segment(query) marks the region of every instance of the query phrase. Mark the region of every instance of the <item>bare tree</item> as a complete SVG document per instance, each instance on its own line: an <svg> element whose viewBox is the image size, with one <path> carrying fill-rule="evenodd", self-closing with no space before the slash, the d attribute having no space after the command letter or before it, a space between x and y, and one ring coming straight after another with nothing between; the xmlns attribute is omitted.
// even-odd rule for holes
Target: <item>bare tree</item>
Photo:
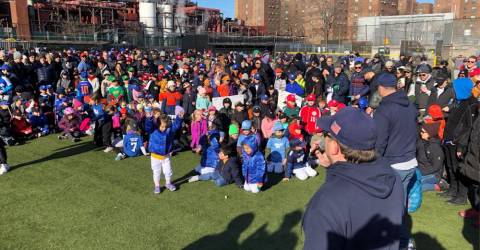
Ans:
<svg viewBox="0 0 480 250"><path fill-rule="evenodd" d="M325 47L327 50L328 46L328 39L333 27L337 21L338 6L335 2L337 1L332 0L328 0L319 5L320 9L319 12L319 16L322 23L322 25L321 30L322 28L323 37L325 41Z"/></svg>

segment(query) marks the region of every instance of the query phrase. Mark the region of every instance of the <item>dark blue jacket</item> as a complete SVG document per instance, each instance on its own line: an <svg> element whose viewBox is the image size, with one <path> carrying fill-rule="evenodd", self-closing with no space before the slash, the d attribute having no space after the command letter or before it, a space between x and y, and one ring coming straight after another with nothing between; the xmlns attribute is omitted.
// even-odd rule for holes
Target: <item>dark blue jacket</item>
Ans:
<svg viewBox="0 0 480 250"><path fill-rule="evenodd" d="M303 228L305 235L304 249L329 250L337 249L348 250L368 249L387 250L399 250L400 229L404 210L403 201L403 188L400 178L389 165L387 161L380 159L374 162L361 164L355 164L344 162L338 162L327 168L327 174L325 182L312 198L307 206L303 221Z"/></svg>
<svg viewBox="0 0 480 250"><path fill-rule="evenodd" d="M351 96L359 95L363 97L369 93L370 88L364 76L363 72L358 73L354 72L351 77L350 87L349 94Z"/></svg>
<svg viewBox="0 0 480 250"><path fill-rule="evenodd" d="M243 157L242 172L246 182L250 184L259 183L263 183L265 172L265 162L263 154L258 150L256 136L246 136L242 143L242 147L244 143L249 145L252 150L251 154L247 154L242 148Z"/></svg>
<svg viewBox="0 0 480 250"><path fill-rule="evenodd" d="M235 182L236 185L239 186L243 185L243 181L242 181L240 169L237 162L237 158L233 157L232 157L225 163L222 161L218 161L217 168L217 170L223 178L227 184L229 184Z"/></svg>
<svg viewBox="0 0 480 250"><path fill-rule="evenodd" d="M417 110L409 101L404 91L399 91L383 98L379 106L374 115L374 119L377 127L377 138L375 147L378 155L384 157L392 164L407 162L415 158L416 154L417 130L416 126L417 122Z"/></svg>
<svg viewBox="0 0 480 250"><path fill-rule="evenodd" d="M302 168L305 167L306 159L307 159L304 151L302 150L298 151L290 150L287 157L287 168L285 172L285 177L290 178L291 178L294 169Z"/></svg>
<svg viewBox="0 0 480 250"><path fill-rule="evenodd" d="M165 156L169 155L172 151L172 147L174 136L177 130L181 128L182 122L181 118L177 117L173 123L171 127L167 128L163 133L158 128L150 135L149 144L148 148L150 152L160 155Z"/></svg>

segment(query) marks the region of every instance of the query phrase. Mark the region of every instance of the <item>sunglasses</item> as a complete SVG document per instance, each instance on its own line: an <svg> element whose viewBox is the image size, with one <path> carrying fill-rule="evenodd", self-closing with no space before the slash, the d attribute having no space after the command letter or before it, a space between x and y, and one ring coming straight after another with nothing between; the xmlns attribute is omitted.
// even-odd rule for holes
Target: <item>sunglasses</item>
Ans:
<svg viewBox="0 0 480 250"><path fill-rule="evenodd" d="M362 67L355 67L355 69L362 69Z"/></svg>
<svg viewBox="0 0 480 250"><path fill-rule="evenodd" d="M423 77L427 76L427 74L419 74L419 76Z"/></svg>
<svg viewBox="0 0 480 250"><path fill-rule="evenodd" d="M476 63L476 61L468 61L468 63Z"/></svg>

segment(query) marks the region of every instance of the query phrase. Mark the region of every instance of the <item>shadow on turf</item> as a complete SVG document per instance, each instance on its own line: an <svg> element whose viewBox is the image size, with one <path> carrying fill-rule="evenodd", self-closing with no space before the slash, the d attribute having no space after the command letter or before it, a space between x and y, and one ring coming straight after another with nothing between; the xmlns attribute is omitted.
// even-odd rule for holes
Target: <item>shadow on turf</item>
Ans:
<svg viewBox="0 0 480 250"><path fill-rule="evenodd" d="M294 249L298 241L297 233L292 230L301 220L301 212L297 210L285 215L285 216L279 229L271 234L266 230L267 224L263 225L241 243L239 241L240 235L250 226L253 221L254 217L253 213L245 213L234 218L228 225L226 230L218 234L210 235L204 237L188 245L184 250L210 249L287 249L285 250Z"/></svg>
<svg viewBox="0 0 480 250"><path fill-rule="evenodd" d="M13 171L20 168L40 163L47 161L52 160L68 157L79 154L97 149L98 147L94 145L91 141L85 141L87 142L83 142L76 144L69 145L65 147L57 149L52 153L49 155L42 158L12 166L10 171Z"/></svg>
<svg viewBox="0 0 480 250"><path fill-rule="evenodd" d="M479 229L476 229L473 227L474 219L464 218L464 223L462 231L462 234L467 241L472 245L472 249L475 250L480 250L480 238Z"/></svg>

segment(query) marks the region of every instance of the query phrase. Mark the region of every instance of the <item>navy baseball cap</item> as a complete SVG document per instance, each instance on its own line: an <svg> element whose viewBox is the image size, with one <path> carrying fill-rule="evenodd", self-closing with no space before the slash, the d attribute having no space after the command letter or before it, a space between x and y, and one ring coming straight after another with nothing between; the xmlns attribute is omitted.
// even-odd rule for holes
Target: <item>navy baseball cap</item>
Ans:
<svg viewBox="0 0 480 250"><path fill-rule="evenodd" d="M352 149L359 150L371 150L375 148L376 136L377 136L376 125L373 119L359 109L351 107L346 107L333 116L319 118L317 125L339 142L347 146Z"/></svg>
<svg viewBox="0 0 480 250"><path fill-rule="evenodd" d="M396 87L397 85L397 81L396 76L390 73L387 73L385 72L380 74L375 78L375 82L379 85L386 87Z"/></svg>
<svg viewBox="0 0 480 250"><path fill-rule="evenodd" d="M306 146L306 142L301 140L297 138L295 139L294 139L290 142L290 146L291 148L298 147L304 147Z"/></svg>

